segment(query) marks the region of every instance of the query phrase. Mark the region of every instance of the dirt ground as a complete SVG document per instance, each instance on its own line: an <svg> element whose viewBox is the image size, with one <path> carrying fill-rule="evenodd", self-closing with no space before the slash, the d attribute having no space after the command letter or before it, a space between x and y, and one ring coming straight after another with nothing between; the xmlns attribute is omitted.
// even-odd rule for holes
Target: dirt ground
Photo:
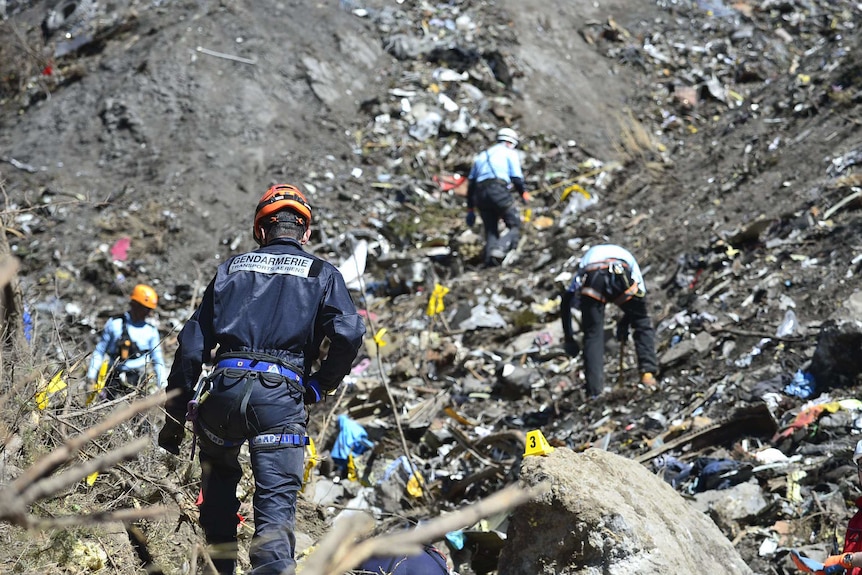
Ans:
<svg viewBox="0 0 862 575"><path fill-rule="evenodd" d="M632 456L647 449L642 436L622 430L626 421L656 409L681 411L718 382L727 393L707 405L717 415L745 402L752 385L778 373L793 373L811 359L818 330L855 291L861 249L858 200L838 204L858 189L860 68L859 6L851 2L800 2L550 1L451 2L437 7L379 0L331 2L146 2L123 0L104 5L80 1L65 23L46 35L42 24L49 10L69 3L7 1L0 31L0 161L8 241L21 261L20 282L34 320L33 354L36 366L49 372L88 355L105 318L123 308L128 287L144 280L162 293L158 317L170 358L175 336L221 259L254 247L249 228L254 202L274 181L296 182L310 193L316 221L311 251L337 261L349 256L347 233L384 235L403 262L424 258L425 243L442 238L454 244L464 231L462 198L438 193L432 175L463 171L503 124L519 130L533 210L565 225L526 226L520 259L504 270L482 269L464 248L460 265L446 267L454 301L475 302L476 293L501 293L521 301L541 302L557 295L554 279L578 253L572 246L610 240L635 252L646 276L662 354L675 338L693 335L695 326L672 318L720 317L710 328L717 339L710 351L666 366L656 394L623 383L601 404L584 404L576 368L571 375L572 393L556 399L548 433L576 448L600 439L590 422L608 415L620 422L611 448ZM477 121L467 134L444 130L425 140L406 134L405 99L416 106L442 90L467 106ZM165 573L177 572L200 533L179 518L148 524L147 536ZM194 473L154 448L141 455L144 478L167 476L169 483L146 489L148 498L180 486L188 499L195 496ZM412 293L377 305L379 322L406 338L419 331L407 320L423 313L428 295ZM589 181L599 200L591 209L568 219L561 214L560 183L597 165L605 168ZM804 330L741 368L733 361L772 333L784 314L783 298L791 299ZM504 347L518 336L520 328L460 333L458 343L468 349ZM313 542L327 528L315 506L302 502L299 524ZM753 570L780 573L759 556L757 539L741 537L737 547ZM440 67L466 73L484 97L434 79ZM532 397L493 406L512 415L538 411L540 401ZM3 544L0 562L22 573L38 571ZM464 378L463 361L437 372L436 386ZM132 238L128 258L118 263L108 250L123 235ZM130 478L120 473L106 493L127 494ZM370 261L368 273L381 280L390 269ZM98 496L81 492L83 507L99 507ZM6 527L0 533L8 543L21 535ZM552 312L529 328L558 321ZM480 412L488 406L465 404L465 413ZM75 38L88 39L77 50L68 47ZM25 427L16 413L9 428ZM31 543L27 557L47 545ZM852 396L857 381L839 391Z"/></svg>

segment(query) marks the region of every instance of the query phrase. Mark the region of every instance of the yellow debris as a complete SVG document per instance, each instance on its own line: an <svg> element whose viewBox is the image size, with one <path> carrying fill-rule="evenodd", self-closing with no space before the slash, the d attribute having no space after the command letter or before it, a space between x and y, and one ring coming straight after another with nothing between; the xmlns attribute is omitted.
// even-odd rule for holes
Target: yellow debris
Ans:
<svg viewBox="0 0 862 575"><path fill-rule="evenodd" d="M387 333L388 329L386 328L380 328L373 337L375 343L380 347L384 347L388 343L382 337Z"/></svg>
<svg viewBox="0 0 862 575"><path fill-rule="evenodd" d="M46 389L36 394L35 399L37 408L40 410L45 410L48 406L50 397L56 393L67 388L67 382L62 378L63 370L60 370L50 381L47 386Z"/></svg>
<svg viewBox="0 0 862 575"><path fill-rule="evenodd" d="M451 291L446 287L436 283L435 286L430 297L426 312L426 315L433 316L443 312L445 308L443 297Z"/></svg>

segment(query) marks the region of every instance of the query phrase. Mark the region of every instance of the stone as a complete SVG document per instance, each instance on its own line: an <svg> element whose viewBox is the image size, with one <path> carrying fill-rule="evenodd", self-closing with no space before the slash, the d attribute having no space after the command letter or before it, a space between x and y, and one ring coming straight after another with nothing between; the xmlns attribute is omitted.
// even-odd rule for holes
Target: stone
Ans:
<svg viewBox="0 0 862 575"><path fill-rule="evenodd" d="M708 564L710 573L742 575L753 573L713 521L690 505L666 483L637 462L602 450L592 449L579 453L562 447L545 456L524 458L521 465L521 481L529 485L550 482L551 487L545 495L514 510L507 529L508 544L499 557L499 575L518 575L530 573L627 575L633 573L697 573Z"/></svg>

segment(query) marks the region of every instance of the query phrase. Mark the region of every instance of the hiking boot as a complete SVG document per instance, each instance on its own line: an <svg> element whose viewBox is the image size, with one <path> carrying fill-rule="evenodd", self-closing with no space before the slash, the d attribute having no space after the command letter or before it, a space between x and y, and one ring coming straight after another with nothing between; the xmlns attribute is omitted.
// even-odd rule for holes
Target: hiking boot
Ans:
<svg viewBox="0 0 862 575"><path fill-rule="evenodd" d="M640 383L648 387L653 387L658 383L653 373L647 372L642 374L641 378Z"/></svg>

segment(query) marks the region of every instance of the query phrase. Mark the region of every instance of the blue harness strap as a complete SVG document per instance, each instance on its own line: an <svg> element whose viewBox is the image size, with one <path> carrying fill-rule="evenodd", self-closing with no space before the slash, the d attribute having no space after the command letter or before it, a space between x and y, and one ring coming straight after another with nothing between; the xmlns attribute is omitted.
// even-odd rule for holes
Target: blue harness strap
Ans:
<svg viewBox="0 0 862 575"><path fill-rule="evenodd" d="M300 434L262 434L254 437L251 442L253 446L272 446L281 445L304 446L310 444L310 438Z"/></svg>
<svg viewBox="0 0 862 575"><path fill-rule="evenodd" d="M300 434L260 434L251 439L251 445L256 447L293 446L305 446L310 444L310 437ZM195 422L195 428L200 431L213 443L221 447L229 448L241 445L246 440L227 440L220 437L215 434L199 421Z"/></svg>
<svg viewBox="0 0 862 575"><path fill-rule="evenodd" d="M217 369L235 369L247 372L270 373L284 377L291 386L298 386L302 392L302 377L294 371L280 364L259 359L239 357L229 357L219 360L215 367ZM252 447L306 446L310 444L310 438L300 434L276 434L271 433L257 435L248 439ZM196 431L200 431L205 436L214 444L226 448L238 447L245 442L245 438L237 440L229 440L218 436L197 418L197 409L211 390L207 390L207 394L202 394L199 402L190 402L189 412L192 413ZM246 411L253 384L258 377L247 373L242 378L246 380L244 391L236 400L228 415L238 410L241 417L246 418ZM229 427L226 422L225 427Z"/></svg>
<svg viewBox="0 0 862 575"><path fill-rule="evenodd" d="M261 372L278 374L290 380L302 385L302 376L290 369L275 363L258 360L242 358L226 358L219 361L216 366L217 369L230 368Z"/></svg>

